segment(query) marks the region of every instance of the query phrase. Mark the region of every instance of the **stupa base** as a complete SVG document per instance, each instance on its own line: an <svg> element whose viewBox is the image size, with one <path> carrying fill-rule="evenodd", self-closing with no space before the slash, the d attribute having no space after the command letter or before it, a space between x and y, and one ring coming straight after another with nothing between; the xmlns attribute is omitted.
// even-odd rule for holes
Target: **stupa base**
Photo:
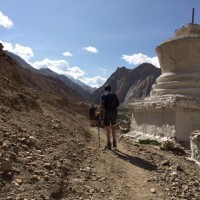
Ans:
<svg viewBox="0 0 200 200"><path fill-rule="evenodd" d="M159 97L159 96L155 97L155 96L147 98L144 100L135 102L130 105L133 111L131 123L131 128L130 132L140 132L151 135L155 136L174 138L176 141L185 146L190 146L190 134L195 130L200 129L200 125L199 121L200 117L200 99L196 99L188 97L182 96L168 95L164 95Z"/></svg>

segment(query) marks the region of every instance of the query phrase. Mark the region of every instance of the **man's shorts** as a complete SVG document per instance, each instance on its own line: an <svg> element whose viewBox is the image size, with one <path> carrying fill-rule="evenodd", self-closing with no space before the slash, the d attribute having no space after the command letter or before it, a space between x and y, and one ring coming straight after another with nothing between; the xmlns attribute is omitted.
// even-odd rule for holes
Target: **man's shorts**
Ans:
<svg viewBox="0 0 200 200"><path fill-rule="evenodd" d="M117 114L117 109L113 110L105 110L104 117L104 125L106 126L115 125L116 124Z"/></svg>

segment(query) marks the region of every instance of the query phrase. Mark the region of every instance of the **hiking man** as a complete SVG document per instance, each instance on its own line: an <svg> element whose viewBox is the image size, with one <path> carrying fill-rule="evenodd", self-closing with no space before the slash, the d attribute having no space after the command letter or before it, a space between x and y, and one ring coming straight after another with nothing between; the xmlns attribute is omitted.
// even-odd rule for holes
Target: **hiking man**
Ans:
<svg viewBox="0 0 200 200"><path fill-rule="evenodd" d="M119 101L117 97L114 93L111 92L111 87L110 85L106 85L104 89L106 91L101 95L100 100L100 110L103 110L104 112L104 124L106 128L107 134L107 144L105 148L109 150L111 150L111 146L112 144L113 142L113 148L115 148L117 147L116 138L116 134L115 127L117 116L117 108L119 105ZM111 134L112 136L112 143L111 142Z"/></svg>
<svg viewBox="0 0 200 200"><path fill-rule="evenodd" d="M96 125L96 112L95 114L96 110L96 108L93 103L91 107L89 110L90 124L91 127L95 127Z"/></svg>

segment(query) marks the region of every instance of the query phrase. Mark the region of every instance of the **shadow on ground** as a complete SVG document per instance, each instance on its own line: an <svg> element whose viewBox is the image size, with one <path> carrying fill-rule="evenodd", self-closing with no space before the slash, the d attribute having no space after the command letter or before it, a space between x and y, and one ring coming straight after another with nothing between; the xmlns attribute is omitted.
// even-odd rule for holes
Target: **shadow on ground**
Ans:
<svg viewBox="0 0 200 200"><path fill-rule="evenodd" d="M113 149L113 153L117 155L120 159L124 159L123 160L128 162L134 165L144 169L147 170L152 171L157 169L158 168L154 165L153 165L150 163L140 158L136 157L130 155L120 151L120 150L115 149L114 151Z"/></svg>

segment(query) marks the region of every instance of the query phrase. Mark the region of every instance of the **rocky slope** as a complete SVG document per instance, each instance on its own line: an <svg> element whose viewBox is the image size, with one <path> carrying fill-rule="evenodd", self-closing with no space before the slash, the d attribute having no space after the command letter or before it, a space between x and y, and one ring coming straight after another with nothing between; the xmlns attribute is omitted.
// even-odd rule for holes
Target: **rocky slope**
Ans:
<svg viewBox="0 0 200 200"><path fill-rule="evenodd" d="M71 189L67 182L67 178L70 174L79 169L82 156L86 156L84 145L90 138L89 133L79 123L83 118L76 111L76 109L87 110L81 103L71 102L67 99L64 99L45 92L41 92L31 88L27 88L8 79L7 77L0 75L0 152L0 199L58 199L64 193L68 193Z"/></svg>
<svg viewBox="0 0 200 200"><path fill-rule="evenodd" d="M27 86L33 87L42 91L48 92L56 94L61 95L70 99L74 99L81 100L83 99L80 94L79 95L76 91L71 88L66 86L63 82L63 81L57 79L53 77L48 77L41 74L38 74L35 70L24 68L21 67L21 65L3 51L1 49L0 62L0 72L2 75L6 75L9 79L14 81L18 83L24 84Z"/></svg>
<svg viewBox="0 0 200 200"><path fill-rule="evenodd" d="M38 70L34 68L29 64L23 60L23 59L16 55L10 52L6 51L4 52L22 67L31 71L32 71L37 74L43 75L48 77L52 77L52 78L60 80L68 87L73 89L76 93L80 95L82 99L86 100L89 99L90 95L94 90L94 89L90 87L79 81L80 82L74 81L76 80L71 80L71 79L63 75L60 75L54 72L47 68L43 68Z"/></svg>
<svg viewBox="0 0 200 200"><path fill-rule="evenodd" d="M117 69L106 82L105 84L94 92L92 100L96 103L98 103L100 95L104 92L104 87L106 84L110 84L112 88L112 91L116 93L118 95L121 105L122 103L125 107L129 102L133 102L134 100L141 99L149 95L153 84L158 76L160 76L161 72L161 70L150 64L146 63L143 64L134 69L128 69L124 67L120 68Z"/></svg>

